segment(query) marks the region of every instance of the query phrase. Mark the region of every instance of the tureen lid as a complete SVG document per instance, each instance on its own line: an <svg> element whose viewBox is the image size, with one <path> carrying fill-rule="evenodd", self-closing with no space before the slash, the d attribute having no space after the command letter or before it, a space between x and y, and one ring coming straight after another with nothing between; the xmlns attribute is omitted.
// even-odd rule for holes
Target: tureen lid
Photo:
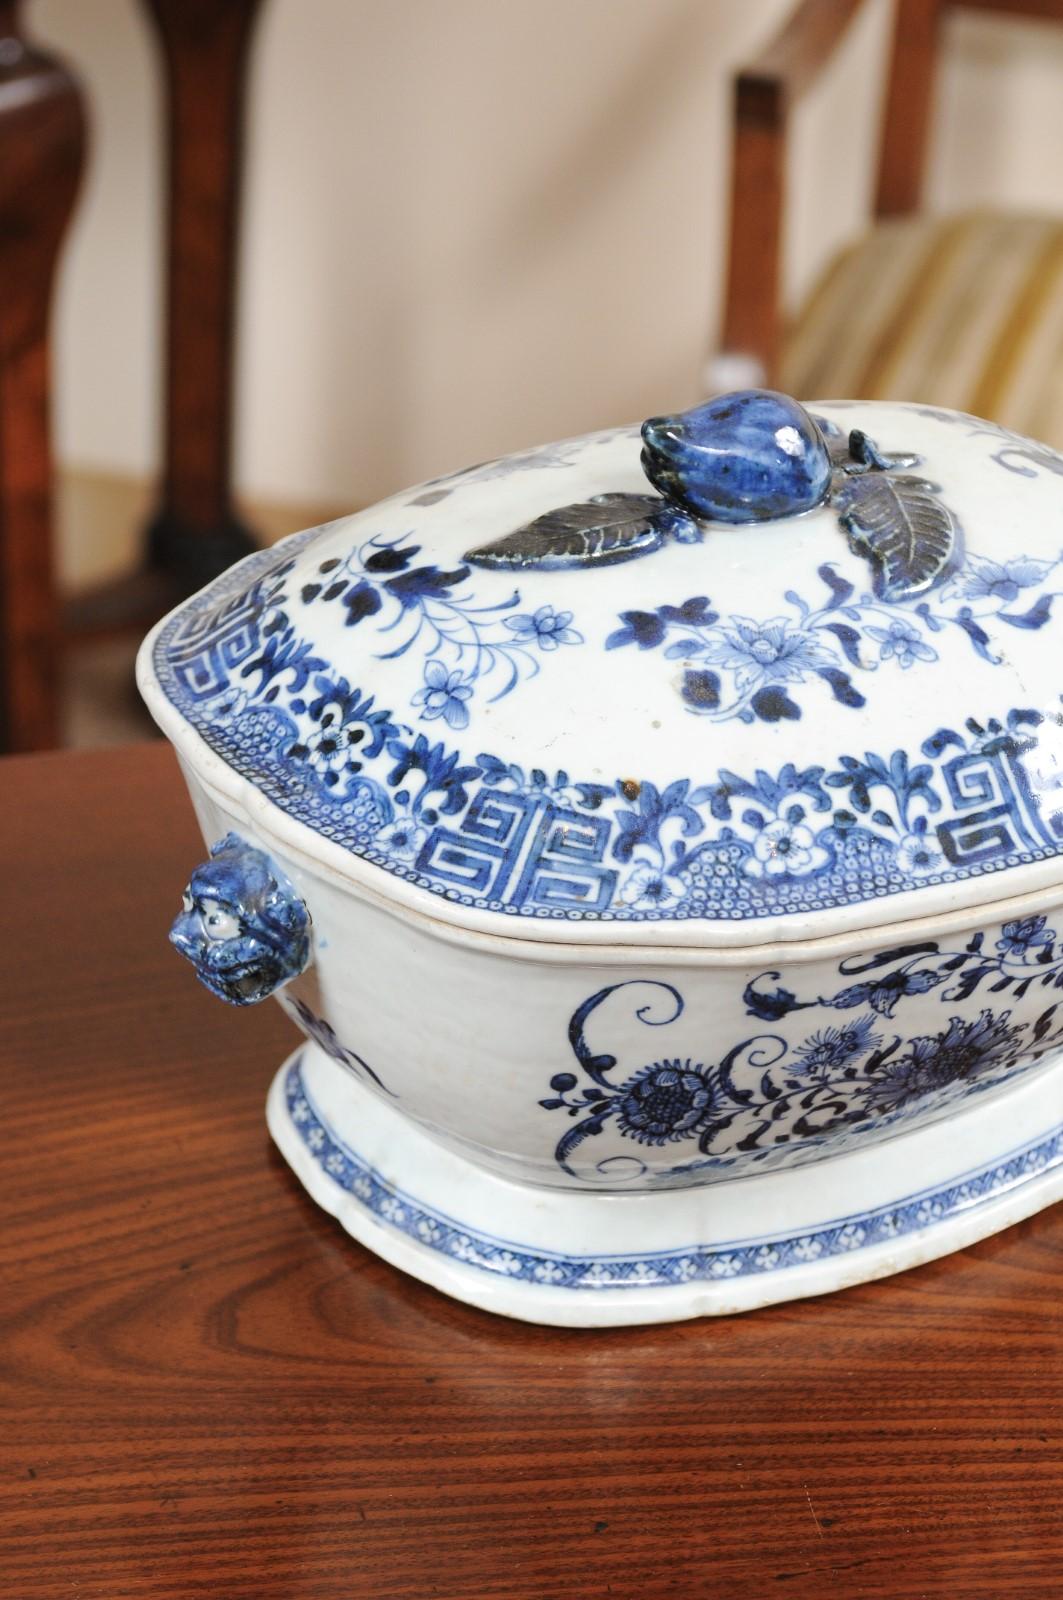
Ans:
<svg viewBox="0 0 1063 1600"><path fill-rule="evenodd" d="M912 405L827 401L804 410L784 397L750 390L665 419L534 449L427 484L250 557L167 618L145 644L141 679L155 714L193 762L207 751L269 800L301 847L406 904L471 927L554 940L733 947L820 936L984 904L1061 881L1063 718L1057 668L1063 615L1063 456L971 416Z"/></svg>

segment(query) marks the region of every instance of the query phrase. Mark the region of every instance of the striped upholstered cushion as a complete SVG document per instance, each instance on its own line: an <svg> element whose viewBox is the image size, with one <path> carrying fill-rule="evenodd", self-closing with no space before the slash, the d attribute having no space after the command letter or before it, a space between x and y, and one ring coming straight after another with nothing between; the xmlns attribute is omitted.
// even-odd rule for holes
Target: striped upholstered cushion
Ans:
<svg viewBox="0 0 1063 1600"><path fill-rule="evenodd" d="M1022 433L1063 448L1063 219L977 213L948 217L917 217L884 222L829 266L791 326L784 351L779 387L799 397L904 399L951 407L991 418Z"/></svg>

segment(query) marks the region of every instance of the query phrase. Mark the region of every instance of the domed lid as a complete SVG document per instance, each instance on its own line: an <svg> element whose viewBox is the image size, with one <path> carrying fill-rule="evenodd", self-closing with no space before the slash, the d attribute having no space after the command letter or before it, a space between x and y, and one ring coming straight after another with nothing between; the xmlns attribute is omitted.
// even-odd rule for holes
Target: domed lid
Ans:
<svg viewBox="0 0 1063 1600"><path fill-rule="evenodd" d="M895 404L824 402L808 414L784 397L751 390L664 419L536 449L436 481L250 557L164 621L145 645L141 677L155 714L194 762L203 745L274 803L303 847L401 902L470 927L556 940L729 947L811 937L998 901L1063 879L1063 723L1058 666L1063 622L1063 456L962 414Z"/></svg>

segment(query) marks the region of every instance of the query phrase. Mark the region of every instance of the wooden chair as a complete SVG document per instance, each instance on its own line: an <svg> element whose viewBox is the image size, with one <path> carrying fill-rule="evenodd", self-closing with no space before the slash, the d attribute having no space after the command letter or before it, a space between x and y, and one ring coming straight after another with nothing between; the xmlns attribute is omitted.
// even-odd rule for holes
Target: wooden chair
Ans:
<svg viewBox="0 0 1063 1600"><path fill-rule="evenodd" d="M944 19L954 9L986 10L1063 21L1063 0L896 0L893 40L879 153L873 222L866 234L831 262L792 319L780 310L780 266L787 129L790 110L826 63L864 0L803 0L774 41L736 77L731 236L721 350L709 367L710 386L723 389L739 382L768 384L807 399L844 396L917 400L989 416L1020 432L1063 446L1063 218L983 211L943 217L920 212L936 70Z"/></svg>

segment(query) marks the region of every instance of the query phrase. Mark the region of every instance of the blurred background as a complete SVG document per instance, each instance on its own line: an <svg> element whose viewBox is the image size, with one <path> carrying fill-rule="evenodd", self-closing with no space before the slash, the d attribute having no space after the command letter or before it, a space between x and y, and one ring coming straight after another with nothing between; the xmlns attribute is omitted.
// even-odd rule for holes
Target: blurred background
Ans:
<svg viewBox="0 0 1063 1600"><path fill-rule="evenodd" d="M905 301L916 319L934 311L912 301L918 252L945 251L961 285L941 288L951 307L988 281L997 307L985 350L999 366L1013 329L1046 312L1063 254L1062 123L1063 5L967 6L907 0L904 31L911 44L934 23L934 69L918 235L899 278L898 244L839 268L838 252L866 238L881 184L883 122L898 3L891 0L433 0L263 0L248 30L239 248L234 270L231 481L237 517L258 543L367 504L405 485L515 448L694 404L722 375L766 376L764 350L737 348L738 365L713 363L722 341L731 232L736 72L762 60L747 84L750 127L735 294L753 297L737 316L765 320L757 274L773 257L776 156L786 184L776 285L781 329L806 305L805 349L779 353L781 365L875 387L870 354L848 374L825 358L868 313L868 274L892 271L899 287L872 330L853 335L884 365ZM6 745L115 742L147 732L130 694L131 652L153 601L140 595L123 616L77 609L142 566L145 528L159 510L164 462L169 267L166 54L186 50L184 115L210 120L218 83L203 66L206 35L160 47L159 19L144 0L27 0L0 13L0 229L9 189L24 218L51 180L32 176L41 145L4 117L4 75L26 81L22 40L62 60L79 85L88 129L79 194L55 249L49 406L55 492L49 525L21 517L16 456L0 454L0 544L6 542L7 685L17 674L19 539L48 539L65 611L55 626L69 645L55 717L7 718ZM877 378L910 399L952 402L980 392L1009 422L1007 385L979 374L939 396L914 359ZM938 226L973 210L1038 218L1017 243ZM785 141L771 94L772 42L803 11L799 33L783 34ZM907 65L890 92L914 97L901 129L920 121L920 68ZM0 429L11 441L20 389L0 376ZM1020 289L1041 296L1024 321L1014 307Z"/></svg>

